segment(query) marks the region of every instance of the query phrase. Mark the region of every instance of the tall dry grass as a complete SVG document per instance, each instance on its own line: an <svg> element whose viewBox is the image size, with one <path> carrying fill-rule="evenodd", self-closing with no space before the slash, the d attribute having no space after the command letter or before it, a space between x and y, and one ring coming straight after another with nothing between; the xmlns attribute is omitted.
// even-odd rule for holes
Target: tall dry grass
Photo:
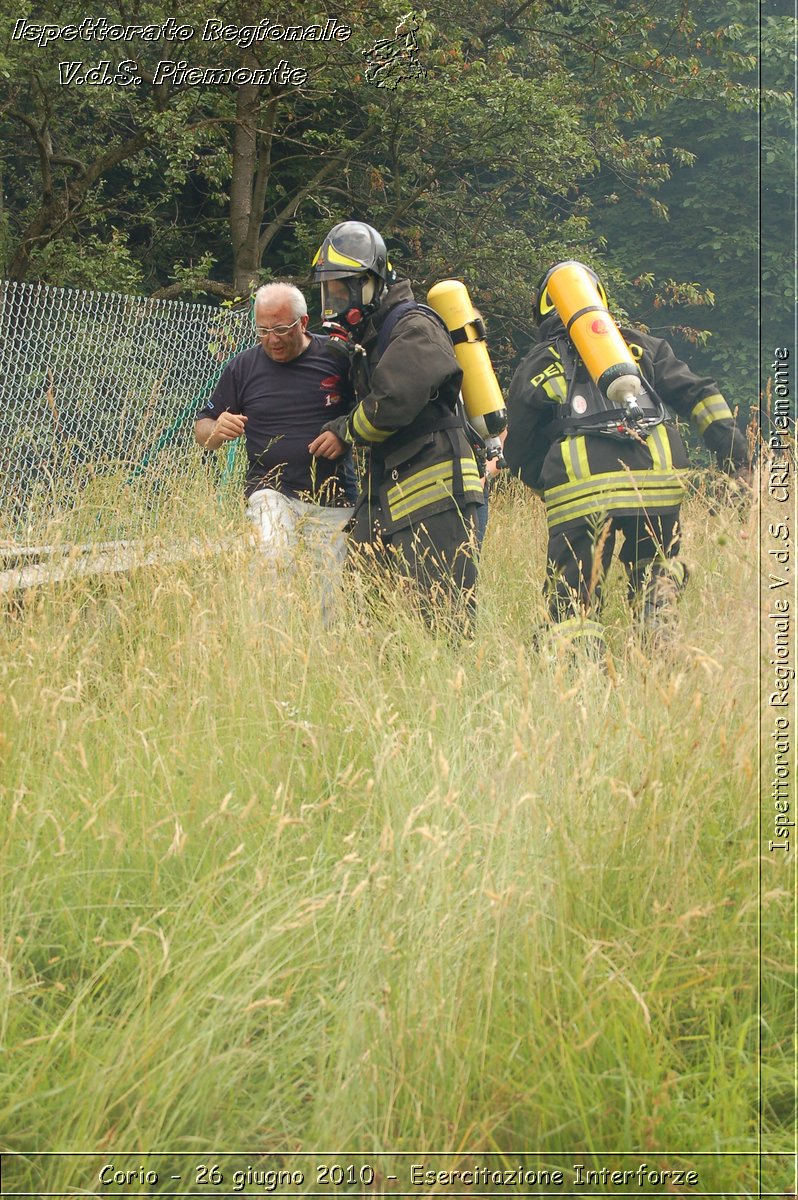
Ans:
<svg viewBox="0 0 798 1200"><path fill-rule="evenodd" d="M784 1150L789 1118L789 899L776 879L767 879L761 915L757 789L756 516L696 495L685 508L685 557L693 570L674 647L653 656L634 637L619 578L610 584L606 613L613 669L550 661L534 648L545 547L543 508L513 486L495 499L483 554L478 638L460 647L435 637L397 603L370 615L351 589L325 624L312 570L278 582L246 541L203 559L42 590L2 623L3 805L0 1037L5 1065L0 1111L2 1150L96 1150L97 1159L13 1161L14 1183L33 1191L92 1186L110 1150L291 1152L321 1150L486 1152L598 1155L625 1150L657 1163L693 1162L705 1190L740 1194L757 1186L761 1099L765 1150ZM219 508L208 492L169 515L170 536L221 538L243 530L236 505ZM764 1159L763 1178L772 1189L787 1187L789 1160Z"/></svg>

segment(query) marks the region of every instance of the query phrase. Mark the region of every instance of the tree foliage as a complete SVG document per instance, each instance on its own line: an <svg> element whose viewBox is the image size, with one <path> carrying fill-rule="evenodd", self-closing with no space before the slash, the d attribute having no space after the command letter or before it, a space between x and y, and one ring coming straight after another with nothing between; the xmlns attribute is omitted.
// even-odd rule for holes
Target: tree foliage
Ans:
<svg viewBox="0 0 798 1200"><path fill-rule="evenodd" d="M656 7L634 0L621 12L610 0L519 0L482 11L460 0L414 15L415 67L376 85L367 68L378 39L390 44L406 10L389 0L371 6L367 17L345 5L326 10L289 3L281 9L280 23L304 28L333 18L353 31L347 40L202 40L208 9L189 1L175 17L167 4L109 2L108 21L126 25L175 21L197 32L189 40L52 41L45 46L12 36L18 20L30 17L15 0L0 42L0 169L6 202L0 217L0 248L9 277L108 286L166 296L195 292L231 298L278 274L304 282L312 254L332 222L351 217L369 220L387 235L395 262L423 287L448 273L464 277L489 318L498 361L509 362L528 338L532 287L544 268L562 257L579 257L607 269L620 297L629 281L652 271L658 279L692 279L693 253L673 253L668 270L640 247L648 239L649 215L673 205L667 190L701 152L722 150L722 128L733 128L737 113L753 113L749 48L733 31L701 26L680 0L665 0ZM304 71L302 84L190 84L178 72L165 77L157 64L177 60L190 67L272 70L283 59ZM686 221L702 228L698 252L711 257L716 229L745 228L747 198L727 188L717 198L713 226L699 191L685 200ZM138 83L80 87L59 82L59 63L133 60ZM261 12L250 0L233 0L224 8L224 23L240 30L260 22ZM66 0L35 19L62 27L85 19L83 9ZM713 106L712 131L696 132L709 103Z"/></svg>
<svg viewBox="0 0 798 1200"><path fill-rule="evenodd" d="M746 417L757 401L761 288L771 299L766 307L768 338L789 342L792 304L790 272L784 270L784 258L793 242L794 182L789 159L794 136L790 126L789 47L794 45L794 22L785 14L764 11L760 22L751 6L738 3L724 6L706 5L704 28L693 27L689 37L714 65L711 79L717 81L722 67L727 80L726 90L710 87L689 104L680 96L670 97L660 110L635 123L641 135L657 141L665 168L648 205L634 187L605 170L592 185L594 230L603 237L607 257L632 273L631 286L622 290L622 302L655 332L669 337L700 368L720 381L731 403Z"/></svg>

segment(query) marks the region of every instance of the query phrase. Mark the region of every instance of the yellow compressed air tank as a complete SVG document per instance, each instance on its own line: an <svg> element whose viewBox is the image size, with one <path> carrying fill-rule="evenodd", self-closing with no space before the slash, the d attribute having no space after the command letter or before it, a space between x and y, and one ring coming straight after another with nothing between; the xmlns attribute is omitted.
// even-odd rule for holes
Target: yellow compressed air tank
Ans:
<svg viewBox="0 0 798 1200"><path fill-rule="evenodd" d="M495 445L491 444L507 426L507 414L504 399L491 362L485 339L484 323L475 310L465 285L460 280L448 279L435 284L428 293L427 302L444 321L452 337L456 356L463 373L462 393L464 405L469 422L488 445L489 457L494 457Z"/></svg>
<svg viewBox="0 0 798 1200"><path fill-rule="evenodd" d="M549 271L542 285L539 305L542 315L553 306L562 320L569 336L596 385L612 404L635 407L637 398L644 390L639 370L628 347L602 297L592 273L581 263L570 261L556 265Z"/></svg>

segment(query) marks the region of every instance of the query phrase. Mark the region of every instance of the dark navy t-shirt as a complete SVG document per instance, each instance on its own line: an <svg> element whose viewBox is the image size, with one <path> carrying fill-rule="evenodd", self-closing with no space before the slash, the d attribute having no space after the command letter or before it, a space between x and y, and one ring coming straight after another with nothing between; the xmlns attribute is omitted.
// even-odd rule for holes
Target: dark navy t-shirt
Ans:
<svg viewBox="0 0 798 1200"><path fill-rule="evenodd" d="M216 419L225 410L248 417L245 432L248 466L245 488L247 497L258 488L270 487L292 497L324 504L346 503L335 472L339 463L323 458L313 458L306 449L326 423L348 412L353 405L353 397L342 368L327 346L328 338L309 333L310 343L300 355L287 362L276 362L268 357L259 344L237 355L224 369L211 397L195 416Z"/></svg>

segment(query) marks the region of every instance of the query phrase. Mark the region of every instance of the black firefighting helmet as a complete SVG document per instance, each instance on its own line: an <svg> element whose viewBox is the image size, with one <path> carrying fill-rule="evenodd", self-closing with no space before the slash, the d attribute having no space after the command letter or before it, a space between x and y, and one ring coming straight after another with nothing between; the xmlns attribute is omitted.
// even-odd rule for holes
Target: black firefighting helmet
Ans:
<svg viewBox="0 0 798 1200"><path fill-rule="evenodd" d="M383 238L372 226L358 221L347 221L338 224L329 232L312 262L313 281L321 284L322 318L325 322L338 321L353 327L377 309L385 290L395 279ZM342 281L347 289L345 297L340 287L332 289L327 286L332 281Z"/></svg>
<svg viewBox="0 0 798 1200"><path fill-rule="evenodd" d="M554 271L569 264L565 262L560 262L551 267L542 277L536 286L533 313L533 320L536 325L540 325L549 314L556 312L556 308L547 290L547 284ZM583 269L591 278L595 284L600 297L603 304L608 307L607 293L598 275L588 265L581 263L574 263Z"/></svg>

